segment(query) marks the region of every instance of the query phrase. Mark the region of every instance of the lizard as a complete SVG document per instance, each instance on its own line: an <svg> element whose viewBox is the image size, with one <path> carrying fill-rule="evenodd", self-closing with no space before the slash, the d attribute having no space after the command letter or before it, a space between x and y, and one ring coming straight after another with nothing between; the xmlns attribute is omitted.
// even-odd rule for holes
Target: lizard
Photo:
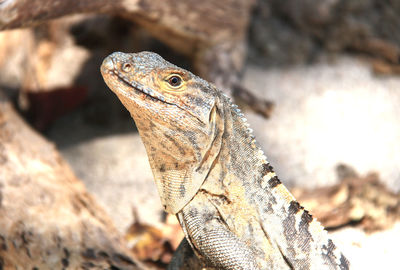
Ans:
<svg viewBox="0 0 400 270"><path fill-rule="evenodd" d="M145 147L162 204L167 212L176 215L186 236L178 249L183 254L189 254L188 248L192 249L202 266L220 269L349 269L349 262L330 239L321 224L302 207L280 181L255 138L244 115L232 101L212 84L191 73L168 62L157 54L151 52L129 53L115 52L104 59L100 69L106 84L116 95L132 116ZM185 269L185 259L173 259L174 269Z"/></svg>

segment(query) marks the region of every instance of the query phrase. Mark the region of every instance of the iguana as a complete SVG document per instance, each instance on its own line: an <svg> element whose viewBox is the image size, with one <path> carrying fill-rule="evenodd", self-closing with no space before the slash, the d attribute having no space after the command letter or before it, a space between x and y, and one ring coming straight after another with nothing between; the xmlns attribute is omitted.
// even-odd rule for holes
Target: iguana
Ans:
<svg viewBox="0 0 400 270"><path fill-rule="evenodd" d="M257 143L242 113L226 96L213 85L189 72L166 61L153 52L127 53L115 52L105 59L101 67L101 71L106 84L118 97L133 117L146 149L151 167L162 203L166 211L177 216L186 237L180 247L181 253L191 253L186 249L190 246L204 266L224 269L349 269L349 262L330 240L325 230L295 199L281 183L260 147ZM185 269L185 260L173 259L174 269Z"/></svg>

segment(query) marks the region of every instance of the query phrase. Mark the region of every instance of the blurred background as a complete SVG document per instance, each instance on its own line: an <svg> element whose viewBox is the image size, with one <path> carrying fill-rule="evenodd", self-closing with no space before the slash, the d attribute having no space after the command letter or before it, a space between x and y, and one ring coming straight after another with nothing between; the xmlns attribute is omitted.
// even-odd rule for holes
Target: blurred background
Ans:
<svg viewBox="0 0 400 270"><path fill-rule="evenodd" d="M354 269L374 269L385 265L387 269L395 269L397 264L396 239L400 239L400 56L400 1L366 0L362 1L336 0L311 1L243 0L165 1L133 0L118 1L102 0L62 1L40 0L0 0L0 269L83 269L87 267L130 269L164 269L183 236L175 219L163 213L145 151L132 119L103 81L99 71L102 60L113 51L136 52L145 50L157 52L166 59L213 82L233 98L243 110L259 142L284 184L290 188L300 202L331 231L333 239L349 259Z"/></svg>

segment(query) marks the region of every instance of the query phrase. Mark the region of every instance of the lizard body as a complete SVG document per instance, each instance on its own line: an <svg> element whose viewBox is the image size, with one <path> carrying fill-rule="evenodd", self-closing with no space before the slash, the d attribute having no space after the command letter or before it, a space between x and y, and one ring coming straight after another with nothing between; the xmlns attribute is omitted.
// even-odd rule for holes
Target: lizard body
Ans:
<svg viewBox="0 0 400 270"><path fill-rule="evenodd" d="M166 61L156 54L149 52L127 54L117 52L104 59L101 69L104 80L132 115L145 146L161 200L167 212L176 214L191 248L204 265L224 269L349 269L349 263L332 242L323 228L295 199L279 180L256 141L242 113L224 94L206 81ZM185 269L184 263L178 264L175 260L173 269ZM189 245L184 242L182 247L184 253Z"/></svg>

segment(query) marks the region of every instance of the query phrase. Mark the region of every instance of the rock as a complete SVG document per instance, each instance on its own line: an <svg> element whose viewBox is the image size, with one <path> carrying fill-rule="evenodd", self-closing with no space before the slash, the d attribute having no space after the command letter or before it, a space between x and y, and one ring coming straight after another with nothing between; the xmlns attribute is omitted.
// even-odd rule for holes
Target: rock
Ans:
<svg viewBox="0 0 400 270"><path fill-rule="evenodd" d="M261 64L282 64L306 62L314 59L317 52L324 50L331 52L354 51L365 53L384 60L389 63L400 65L400 18L394 15L400 13L400 1L396 0L384 3L378 0L353 1L339 0L325 0L316 2L308 0L271 1L259 0L252 19L249 38L251 59Z"/></svg>
<svg viewBox="0 0 400 270"><path fill-rule="evenodd" d="M64 268L75 269L104 269L108 268L129 269L144 269L135 260L127 249L125 243L109 217L86 190L82 182L77 179L70 168L58 153L54 146L35 132L18 116L4 97L0 95L0 269L60 269Z"/></svg>
<svg viewBox="0 0 400 270"><path fill-rule="evenodd" d="M349 227L330 234L334 242L346 256L349 260L351 264L351 269L357 270L368 269L377 269L382 268L391 269L395 268L398 263L397 240L400 236L400 223L398 222L391 229L370 234L366 233L361 230Z"/></svg>
<svg viewBox="0 0 400 270"><path fill-rule="evenodd" d="M71 165L76 173L84 182L88 190L93 193L96 198L111 216L120 232L124 232L132 222L132 208L137 209L138 214L141 218L141 221L147 224L159 224L163 210L160 201L150 168L144 147L137 133L129 133L127 134L117 134L101 137L62 148L61 151L66 159ZM79 132L87 132L88 128L82 128ZM132 131L134 129L133 122L131 124Z"/></svg>
<svg viewBox="0 0 400 270"><path fill-rule="evenodd" d="M267 156L285 184L307 187L330 185L337 182L335 169L338 164L348 165L363 175L375 171L380 178L392 191L400 190L400 105L400 78L388 76L378 77L371 72L366 63L359 59L347 57L339 57L333 62L322 59L318 63L308 66L296 66L285 69L265 69L250 67L246 70L245 81L247 87L275 102L276 108L270 120L264 120L252 114L248 114L248 120L255 129L256 138L265 150Z"/></svg>

